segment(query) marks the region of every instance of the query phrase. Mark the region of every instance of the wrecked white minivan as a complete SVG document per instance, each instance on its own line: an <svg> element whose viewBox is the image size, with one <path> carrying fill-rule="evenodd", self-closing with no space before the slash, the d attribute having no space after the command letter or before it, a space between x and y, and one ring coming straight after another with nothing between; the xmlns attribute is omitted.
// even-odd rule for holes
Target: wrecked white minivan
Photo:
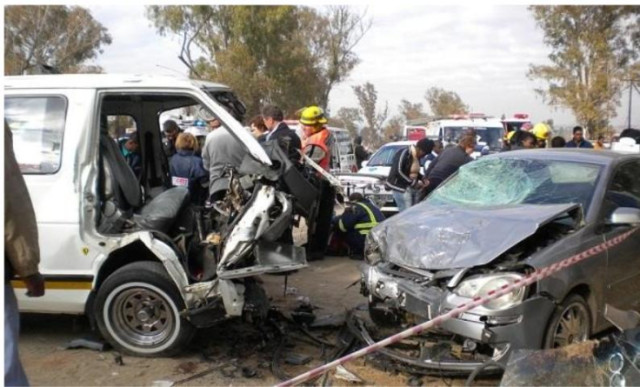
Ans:
<svg viewBox="0 0 640 387"><path fill-rule="evenodd" d="M46 280L46 295L41 298L27 298L23 292L17 291L21 312L87 314L107 340L118 349L135 355L152 356L175 354L188 343L196 328L208 326L227 318L248 315L254 320L265 316L269 307L266 296L254 278L258 274L291 271L307 266L304 249L281 241L284 230L290 230L294 214L312 218L317 196L317 177L292 164L277 145L261 147L230 113L243 114L244 107L227 86L212 83L167 77L104 75L48 75L40 76L5 77L5 117L13 133L15 152L32 198L38 223L41 257L40 269ZM225 198L207 207L191 208L186 187L172 187L162 143L159 116L165 111L190 106L200 106L215 115L248 152L240 169L228 168L229 191ZM127 116L134 121L139 135L142 161L141 175L137 178L128 166L115 140L108 135L106 122L110 116ZM12 281L14 287L21 287L20 281Z"/></svg>

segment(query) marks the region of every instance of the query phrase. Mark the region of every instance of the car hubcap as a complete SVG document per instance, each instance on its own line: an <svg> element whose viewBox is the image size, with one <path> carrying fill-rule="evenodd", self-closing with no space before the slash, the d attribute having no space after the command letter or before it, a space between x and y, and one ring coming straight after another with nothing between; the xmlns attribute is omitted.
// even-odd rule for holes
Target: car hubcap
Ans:
<svg viewBox="0 0 640 387"><path fill-rule="evenodd" d="M113 299L110 316L115 333L124 340L137 346L154 347L162 344L171 334L175 327L175 321L168 301L159 294L149 289L137 287L123 290Z"/></svg>
<svg viewBox="0 0 640 387"><path fill-rule="evenodd" d="M583 305L578 303L574 303L565 308L558 322L554 333L553 348L556 348L587 340L588 336L588 316L587 311Z"/></svg>

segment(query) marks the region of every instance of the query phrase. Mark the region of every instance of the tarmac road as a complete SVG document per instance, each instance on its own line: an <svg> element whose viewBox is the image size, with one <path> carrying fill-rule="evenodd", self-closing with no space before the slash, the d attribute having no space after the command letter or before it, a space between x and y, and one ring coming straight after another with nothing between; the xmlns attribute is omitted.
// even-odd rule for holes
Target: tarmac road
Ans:
<svg viewBox="0 0 640 387"><path fill-rule="evenodd" d="M175 358L139 358L119 355L113 350L102 352L85 349L64 349L69 340L86 337L91 334L85 319L71 316L23 315L20 342L21 357L31 384L36 385L151 385L160 381L172 382L178 385L272 385L278 381L269 370L274 347L264 343L259 332L251 327L232 321L199 332L191 346L186 352ZM284 311L298 306L300 297L308 297L318 316L345 311L365 302L365 298L359 294L359 284L349 287L360 278L358 266L360 262L341 257L333 257L311 263L309 267L289 276L287 296L284 295L284 276L262 276L268 296L272 298L272 303ZM364 360L359 359L345 367L360 376L369 385L405 385L410 384L410 375L386 372L365 364ZM312 356L310 364L299 366L282 365L282 370L291 376L304 372L320 364L320 351L317 346L301 343L292 348L286 347L287 351ZM464 385L464 379L443 379L432 377L423 377L411 381L420 382L424 385ZM347 385L344 381L332 379L332 385ZM332 333L325 333L328 339Z"/></svg>

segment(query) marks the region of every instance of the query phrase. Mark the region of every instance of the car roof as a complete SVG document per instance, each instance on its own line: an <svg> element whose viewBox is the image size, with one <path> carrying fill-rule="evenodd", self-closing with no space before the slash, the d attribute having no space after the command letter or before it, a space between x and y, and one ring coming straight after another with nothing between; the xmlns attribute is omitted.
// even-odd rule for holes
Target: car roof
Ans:
<svg viewBox="0 0 640 387"><path fill-rule="evenodd" d="M145 87L154 88L189 88L193 87L202 88L212 88L224 90L231 90L228 86L222 84L206 81L189 79L184 77L161 75L125 74L52 74L50 75L40 75L8 76L4 77L5 89L14 89L71 88L88 88L92 89L101 88Z"/></svg>
<svg viewBox="0 0 640 387"><path fill-rule="evenodd" d="M588 163L607 165L622 161L635 159L640 160L640 155L625 153L620 153L608 150L578 149L580 148L550 148L546 149L538 149L516 150L507 152L503 152L492 155L492 157L509 157L542 158L563 161L574 161Z"/></svg>

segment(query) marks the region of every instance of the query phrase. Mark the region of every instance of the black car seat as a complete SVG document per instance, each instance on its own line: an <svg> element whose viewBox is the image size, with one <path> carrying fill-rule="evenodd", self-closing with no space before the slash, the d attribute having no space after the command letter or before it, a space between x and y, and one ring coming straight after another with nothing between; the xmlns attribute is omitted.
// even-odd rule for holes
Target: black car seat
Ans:
<svg viewBox="0 0 640 387"><path fill-rule="evenodd" d="M167 233L181 212L189 202L189 193L186 187L173 187L161 193L146 204L140 184L121 153L117 143L105 132L101 132L99 141L100 149L100 191L103 196L102 205L102 214L98 230L102 233L117 233L142 229L159 231Z"/></svg>

